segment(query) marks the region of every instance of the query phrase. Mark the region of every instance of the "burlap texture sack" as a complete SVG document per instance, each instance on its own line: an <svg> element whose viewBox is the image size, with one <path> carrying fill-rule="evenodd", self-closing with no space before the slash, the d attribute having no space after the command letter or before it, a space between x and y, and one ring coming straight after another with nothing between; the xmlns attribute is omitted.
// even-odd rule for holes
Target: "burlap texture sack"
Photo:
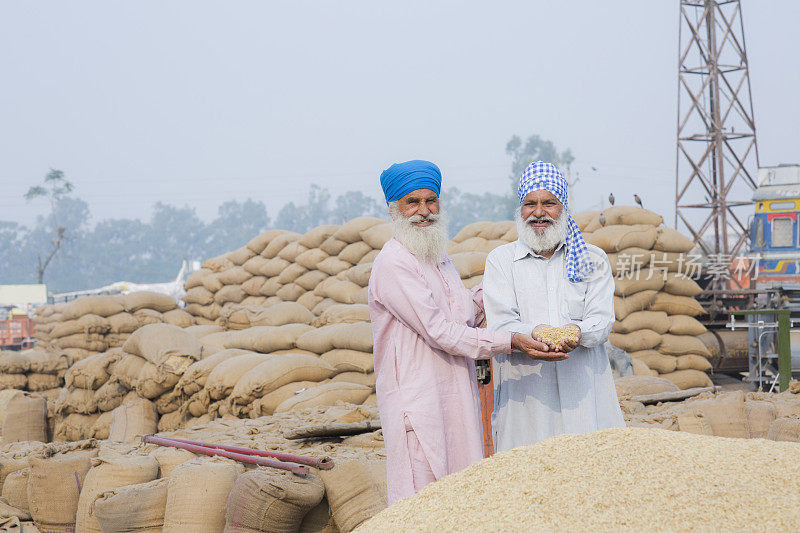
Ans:
<svg viewBox="0 0 800 533"><path fill-rule="evenodd" d="M123 350L128 353L140 356L155 365L160 371L181 374L194 362L200 360L202 356L202 345L196 338L179 327L166 324L153 324L144 327L133 333L123 346Z"/></svg>
<svg viewBox="0 0 800 533"><path fill-rule="evenodd" d="M222 307L225 304L230 302L235 303L240 303L248 296L243 290L241 285L226 285L214 294L214 303Z"/></svg>
<svg viewBox="0 0 800 533"><path fill-rule="evenodd" d="M677 422L680 431L704 435L710 436L714 435L711 425L706 417L700 411L691 411L677 416Z"/></svg>
<svg viewBox="0 0 800 533"><path fill-rule="evenodd" d="M216 365L211 371L206 380L205 388L208 392L210 397L215 400L225 398L231 394L238 381L249 371L260 364L278 356L256 353L250 353L233 357L225 360Z"/></svg>
<svg viewBox="0 0 800 533"><path fill-rule="evenodd" d="M119 442L133 442L143 435L152 434L157 431L158 415L155 405L150 401L142 398L125 401L112 411L113 417L109 432L109 440Z"/></svg>
<svg viewBox="0 0 800 533"><path fill-rule="evenodd" d="M270 259L277 257L280 252L284 248L289 244L298 240L301 236L300 234L292 232L284 232L272 239L261 253L263 257Z"/></svg>
<svg viewBox="0 0 800 533"><path fill-rule="evenodd" d="M339 383L353 383L368 386L374 391L376 386L376 378L374 373L370 373L366 374L361 372L343 372L331 378L330 382Z"/></svg>
<svg viewBox="0 0 800 533"><path fill-rule="evenodd" d="M614 306L615 318L619 321L623 320L630 314L634 312L647 310L660 311L664 309L653 309L652 304L659 293L653 290L646 290L635 293L625 298L614 297Z"/></svg>
<svg viewBox="0 0 800 533"><path fill-rule="evenodd" d="M350 349L365 352L372 352L373 347L372 338L372 329L370 323L362 323L348 324L334 324L306 332L297 339L296 346L301 349L320 354L336 349Z"/></svg>
<svg viewBox="0 0 800 533"><path fill-rule="evenodd" d="M693 297L702 293L702 288L693 279L682 273L671 272L667 274L667 278L664 287L664 291L672 295L681 296Z"/></svg>
<svg viewBox="0 0 800 533"><path fill-rule="evenodd" d="M311 381L318 382L331 377L336 373L335 368L321 358L311 355L296 353L290 353L281 355L273 356L251 368L238 379L230 395L234 402L241 405L248 404L268 393L275 391L280 387L294 381ZM207 387L212 398L222 398L218 394L209 387Z"/></svg>
<svg viewBox="0 0 800 533"><path fill-rule="evenodd" d="M235 482L227 500L225 531L260 531L274 533L282 532L289 533L299 531L303 518L310 510L321 502L325 491L321 480L313 474L301 478L289 472L266 469L258 469L243 474Z"/></svg>
<svg viewBox="0 0 800 533"><path fill-rule="evenodd" d="M233 266L234 266L231 260L226 256L229 254L222 254L222 255L205 260L201 265L202 268L209 270L215 274Z"/></svg>
<svg viewBox="0 0 800 533"><path fill-rule="evenodd" d="M241 266L236 266L217 274L217 278L225 285L241 285L252 277L253 277L253 274L249 272Z"/></svg>
<svg viewBox="0 0 800 533"><path fill-rule="evenodd" d="M614 345L628 352L634 352L652 349L658 346L661 341L662 336L654 331L643 329L626 334L614 333L609 333L609 341Z"/></svg>
<svg viewBox="0 0 800 533"><path fill-rule="evenodd" d="M29 373L27 376L27 390L34 392L42 391L57 388L63 385L64 382L62 378L57 375L49 374Z"/></svg>
<svg viewBox="0 0 800 533"><path fill-rule="evenodd" d="M344 224L334 233L332 237L347 243L353 243L361 240L361 232L366 230L378 224L385 223L383 220L372 217L363 216L352 219Z"/></svg>
<svg viewBox="0 0 800 533"><path fill-rule="evenodd" d="M290 262L290 263L294 263L297 257L304 252L309 249L298 242L294 241L296 242L290 243L286 246L278 253L278 257L279 257Z"/></svg>
<svg viewBox="0 0 800 533"><path fill-rule="evenodd" d="M334 234L338 230L340 226L336 225L322 225L313 228L307 232L297 241L308 249L318 248L326 239Z"/></svg>
<svg viewBox="0 0 800 533"><path fill-rule="evenodd" d="M340 401L357 405L361 404L374 391L371 387L354 383L338 382L332 382L315 386L297 394L286 400L276 407L275 412L279 413L295 409L301 409L319 406L330 406L335 405Z"/></svg>
<svg viewBox="0 0 800 533"><path fill-rule="evenodd" d="M314 328L304 324L289 324L277 327L269 326L258 326L229 334L223 342L225 348L236 348L263 353L270 353L279 350L286 350L298 347L296 343L299 337Z"/></svg>
<svg viewBox="0 0 800 533"><path fill-rule="evenodd" d="M175 467L170 476L164 518L163 533L182 533L190 531L194 533L218 533L225 528L225 511L227 499L236 480L244 471L243 465L229 460L215 458L191 460Z"/></svg>
<svg viewBox="0 0 800 533"><path fill-rule="evenodd" d="M169 479L158 479L151 482L121 487L106 491L99 495L92 504L91 511L92 516L96 519L102 531L127 532L148 532L157 533L162 531L169 483Z"/></svg>
<svg viewBox="0 0 800 533"><path fill-rule="evenodd" d="M294 397L297 392L317 385L317 382L307 381L295 381L282 386L275 390L255 400L251 405L251 409L249 414L250 418L256 418L273 414L278 405L290 398Z"/></svg>
<svg viewBox="0 0 800 533"><path fill-rule="evenodd" d="M374 371L374 362L372 353L341 349L335 349L321 355L321 359L328 363L335 369L337 373L344 372L360 372L366 374Z"/></svg>
<svg viewBox="0 0 800 533"><path fill-rule="evenodd" d="M675 355L696 354L711 358L711 354L707 347L697 337L686 335L681 336L669 334L662 335L661 343L658 347L659 351L666 354Z"/></svg>
<svg viewBox="0 0 800 533"><path fill-rule="evenodd" d="M690 316L678 315L669 316L669 333L675 335L686 335L697 336L701 335L707 331L706 327L696 319Z"/></svg>
<svg viewBox="0 0 800 533"><path fill-rule="evenodd" d="M700 411L709 422L715 436L735 438L749 438L748 420L745 410L745 397L742 391L730 392L732 393L721 394L714 398L690 402L693 409Z"/></svg>
<svg viewBox="0 0 800 533"><path fill-rule="evenodd" d="M38 528L42 531L74 531L81 487L83 486L85 477L91 466L91 459L97 455L97 449L89 449L57 454L46 458L34 456L30 458L31 471L28 484L28 498L31 514Z"/></svg>
<svg viewBox="0 0 800 533"><path fill-rule="evenodd" d="M120 353L119 351L111 351L93 355L75 363L67 371L65 375L65 385L69 388L80 388L96 390L106 383L110 377L109 366L116 361Z"/></svg>
<svg viewBox="0 0 800 533"><path fill-rule="evenodd" d="M46 398L30 396L20 392L10 397L5 406L2 422L2 444L24 441L33 441L48 442L47 434L48 430L47 421L47 402Z"/></svg>
<svg viewBox="0 0 800 533"><path fill-rule="evenodd" d="M388 506L388 500L386 486L386 466L384 462L372 461L338 461L334 469L319 472L325 486L326 494L335 523L341 531L352 531L361 524Z"/></svg>
<svg viewBox="0 0 800 533"><path fill-rule="evenodd" d="M65 305L62 312L62 320L73 320L79 318L84 315L93 314L103 317L107 317L125 311L123 304L116 297L107 295L97 295L93 296L84 296L70 302Z"/></svg>
<svg viewBox="0 0 800 533"><path fill-rule="evenodd" d="M55 421L55 426L53 432L53 441L78 441L90 438L93 426L99 418L100 414L96 413L88 415L76 413L72 413L63 418L57 417Z"/></svg>
<svg viewBox="0 0 800 533"><path fill-rule="evenodd" d="M323 281L329 277L328 274L318 270L310 270L294 280L294 283L306 291L312 291Z"/></svg>
<svg viewBox="0 0 800 533"><path fill-rule="evenodd" d="M284 233L286 230L273 229L261 233L249 241L246 246L248 248L256 254L261 254L270 242L276 237Z"/></svg>
<svg viewBox="0 0 800 533"><path fill-rule="evenodd" d="M658 235L654 245L654 249L659 251L679 253L686 253L690 251L694 248L694 244L692 240L673 229L665 226L661 226L657 228Z"/></svg>
<svg viewBox="0 0 800 533"><path fill-rule="evenodd" d="M688 354L677 356L676 370L681 370L692 369L707 372L712 370L712 364L703 356L695 354Z"/></svg>
<svg viewBox="0 0 800 533"><path fill-rule="evenodd" d="M670 315L686 315L694 317L705 313L705 311L699 303L693 298L682 296L676 296L662 292L658 293L650 306L650 310L657 311L663 311Z"/></svg>
<svg viewBox="0 0 800 533"><path fill-rule="evenodd" d="M615 379L616 392L619 397L644 395L657 393L678 391L679 389L675 384L670 381L660 377L642 376L627 376Z"/></svg>
<svg viewBox="0 0 800 533"><path fill-rule="evenodd" d="M644 311L639 311L628 314L623 320L614 323L612 331L616 333L631 333L639 330L646 329L654 331L659 334L663 334L667 332L670 324L668 320L668 316L664 312Z"/></svg>
<svg viewBox="0 0 800 533"><path fill-rule="evenodd" d="M649 350L635 351L630 353L631 357L642 361L651 369L655 370L660 374L670 373L676 370L677 364L677 358L673 356L663 354L657 351L648 349Z"/></svg>
<svg viewBox="0 0 800 533"><path fill-rule="evenodd" d="M342 260L335 256L331 256L318 263L317 269L331 276L335 276L347 270L353 266L351 263Z"/></svg>
<svg viewBox="0 0 800 533"><path fill-rule="evenodd" d="M280 297L283 300L289 302L294 302L306 292L303 288L298 285L294 283L290 283L283 286L277 291L276 296Z"/></svg>
<svg viewBox="0 0 800 533"><path fill-rule="evenodd" d="M691 369L687 370L677 370L674 372L661 375L659 376L672 382L682 390L698 387L708 387L713 386L713 383L708 376L708 375L701 371Z"/></svg>
<svg viewBox="0 0 800 533"><path fill-rule="evenodd" d="M154 458L146 455L124 455L113 453L103 453L92 459L92 467L87 474L80 494L76 519L76 531L91 533L102 533L98 520L92 513L92 507L96 498L106 491L130 485L144 483L154 480L158 474L158 463Z"/></svg>
<svg viewBox="0 0 800 533"><path fill-rule="evenodd" d="M649 250L652 248L657 236L656 227L645 225L608 225L593 232L589 237L588 242L597 246L607 253L611 253L618 252L624 249L634 247Z"/></svg>
<svg viewBox="0 0 800 533"><path fill-rule="evenodd" d="M10 505L27 513L29 509L27 494L27 488L30 471L30 467L12 472L6 477L2 486L2 498Z"/></svg>
<svg viewBox="0 0 800 533"><path fill-rule="evenodd" d="M172 310L177 308L177 302L170 296L166 294L149 291L137 291L122 296L122 302L125 308L128 312L133 313L141 309L150 309L162 313Z"/></svg>
<svg viewBox="0 0 800 533"><path fill-rule="evenodd" d="M602 211L606 226L615 225L641 225L658 226L663 222L663 218L655 212L635 206L616 205L608 208Z"/></svg>
<svg viewBox="0 0 800 533"><path fill-rule="evenodd" d="M212 370L221 363L236 356L252 353L246 350L236 349L225 349L190 365L175 386L175 390L187 396L191 396L203 388Z"/></svg>
<svg viewBox="0 0 800 533"><path fill-rule="evenodd" d="M78 388L70 389L64 388L56 401L56 413L64 415L73 413L88 414L97 412L97 405L94 391L90 389L84 389Z"/></svg>
<svg viewBox="0 0 800 533"><path fill-rule="evenodd" d="M223 311L220 318L220 324L228 329L240 330L256 326L280 326L288 324L310 324L314 319L313 314L301 304L294 302L283 302L269 307L257 307L237 305L232 305Z"/></svg>
<svg viewBox="0 0 800 533"><path fill-rule="evenodd" d="M107 412L111 411L120 405L129 391L128 389L116 381L109 381L96 390L95 397L99 411Z"/></svg>
<svg viewBox="0 0 800 533"><path fill-rule="evenodd" d="M791 442L797 443L800 438L800 418L781 417L774 420L771 424L766 437L769 440Z"/></svg>
<svg viewBox="0 0 800 533"><path fill-rule="evenodd" d="M387 223L377 224L367 229L360 232L361 239L373 249L380 250L394 235L391 224Z"/></svg>
<svg viewBox="0 0 800 533"><path fill-rule="evenodd" d="M745 411L750 438L766 438L772 423L776 418L776 409L774 405L768 401L748 400L745 403Z"/></svg>
<svg viewBox="0 0 800 533"><path fill-rule="evenodd" d="M214 302L214 293L213 293L202 286L198 286L190 289L181 298L185 303L189 304L208 305Z"/></svg>

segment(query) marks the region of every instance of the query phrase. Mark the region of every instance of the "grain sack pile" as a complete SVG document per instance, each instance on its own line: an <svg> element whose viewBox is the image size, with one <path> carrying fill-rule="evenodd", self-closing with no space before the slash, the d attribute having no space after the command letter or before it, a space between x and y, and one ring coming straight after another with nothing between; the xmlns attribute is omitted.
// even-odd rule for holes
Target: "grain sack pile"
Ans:
<svg viewBox="0 0 800 533"><path fill-rule="evenodd" d="M788 390L780 394L757 392L707 392L681 402L666 402L647 406L635 400L637 396L678 390L677 386L665 379L645 376L634 376L616 380L616 386L626 423L630 427L656 428L730 438L758 438L779 441L789 441L797 443L800 438L800 382L793 382Z"/></svg>
<svg viewBox="0 0 800 533"><path fill-rule="evenodd" d="M666 431L629 428L607 430L585 435L564 435L495 455L426 487L415 496L402 500L361 526L357 531L549 531L553 530L610 531L684 531L702 529L733 531L760 529L779 531L792 531L800 519L797 496L800 491L800 465L797 461L797 443L721 439Z"/></svg>
<svg viewBox="0 0 800 533"><path fill-rule="evenodd" d="M662 225L663 218L654 212L631 206L614 206L603 211L584 212L575 216L587 242L598 246L607 253L615 276L615 322L609 339L612 344L628 352L633 359L635 373L642 375L658 375L670 380L682 389L712 385L707 373L712 367L708 359L712 354L698 337L707 330L695 317L706 312L694 298L703 291L691 276L699 274L698 266L688 254L693 247L692 241L674 230Z"/></svg>
<svg viewBox="0 0 800 533"><path fill-rule="evenodd" d="M312 470L308 477L300 477L275 469L245 465L226 459L196 455L184 450L136 442L124 443L91 439L73 443L20 443L4 446L0 456L0 488L4 499L0 508L2 521L15 520L25 531L36 527L43 531L137 531L141 530L214 532L225 531L350 531L386 507L385 457L380 431L345 438L333 437L320 440L288 440L285 432L320 425L377 420L377 409L342 404L336 407L300 409L254 420L223 419L164 436L300 454L317 458L331 457L335 466L329 471Z"/></svg>

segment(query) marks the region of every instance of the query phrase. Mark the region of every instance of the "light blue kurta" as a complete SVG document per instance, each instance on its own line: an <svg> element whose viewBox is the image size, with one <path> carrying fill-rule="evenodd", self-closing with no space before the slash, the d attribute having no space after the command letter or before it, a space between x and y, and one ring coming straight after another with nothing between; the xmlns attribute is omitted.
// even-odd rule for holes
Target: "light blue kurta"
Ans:
<svg viewBox="0 0 800 533"><path fill-rule="evenodd" d="M529 334L539 324L558 326L574 323L581 327L582 340L567 360L555 362L537 361L520 352L497 356L493 361L495 407L492 416L494 446L496 451L504 451L518 446L531 444L552 436L564 433L583 433L611 427L625 427L614 385L612 372L604 346L614 321L613 297L614 284L608 259L604 252L596 246L588 245L590 256L595 266L595 272L581 282L572 283L566 278L563 244L549 260L537 254L519 240L495 249L488 256L483 280L485 308L489 329Z"/></svg>

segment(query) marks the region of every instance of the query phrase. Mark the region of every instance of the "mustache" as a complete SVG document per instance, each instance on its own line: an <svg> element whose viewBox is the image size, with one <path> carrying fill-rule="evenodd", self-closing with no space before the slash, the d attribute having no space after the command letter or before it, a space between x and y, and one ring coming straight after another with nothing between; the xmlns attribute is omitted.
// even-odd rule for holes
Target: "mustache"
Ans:
<svg viewBox="0 0 800 533"><path fill-rule="evenodd" d="M423 215L417 214L407 218L410 223L416 223L428 221L433 222L438 222L441 216L438 214L429 213L428 215Z"/></svg>
<svg viewBox="0 0 800 533"><path fill-rule="evenodd" d="M526 219L525 220L526 222L537 221L546 221L555 223L556 221L555 219L548 215L537 216L532 214Z"/></svg>

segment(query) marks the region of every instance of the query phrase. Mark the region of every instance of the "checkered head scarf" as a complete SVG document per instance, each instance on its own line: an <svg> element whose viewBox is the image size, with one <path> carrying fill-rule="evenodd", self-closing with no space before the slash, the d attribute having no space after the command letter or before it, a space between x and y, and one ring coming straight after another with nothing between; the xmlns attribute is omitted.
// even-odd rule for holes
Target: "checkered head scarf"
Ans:
<svg viewBox="0 0 800 533"><path fill-rule="evenodd" d="M594 266L589 256L587 245L577 224L569 212L567 183L562 175L553 164L537 161L532 163L526 168L521 177L518 188L518 195L521 206L526 195L536 190L546 190L555 196L562 205L568 218L568 229L565 241L566 264L567 276L571 282L579 282L594 271Z"/></svg>

